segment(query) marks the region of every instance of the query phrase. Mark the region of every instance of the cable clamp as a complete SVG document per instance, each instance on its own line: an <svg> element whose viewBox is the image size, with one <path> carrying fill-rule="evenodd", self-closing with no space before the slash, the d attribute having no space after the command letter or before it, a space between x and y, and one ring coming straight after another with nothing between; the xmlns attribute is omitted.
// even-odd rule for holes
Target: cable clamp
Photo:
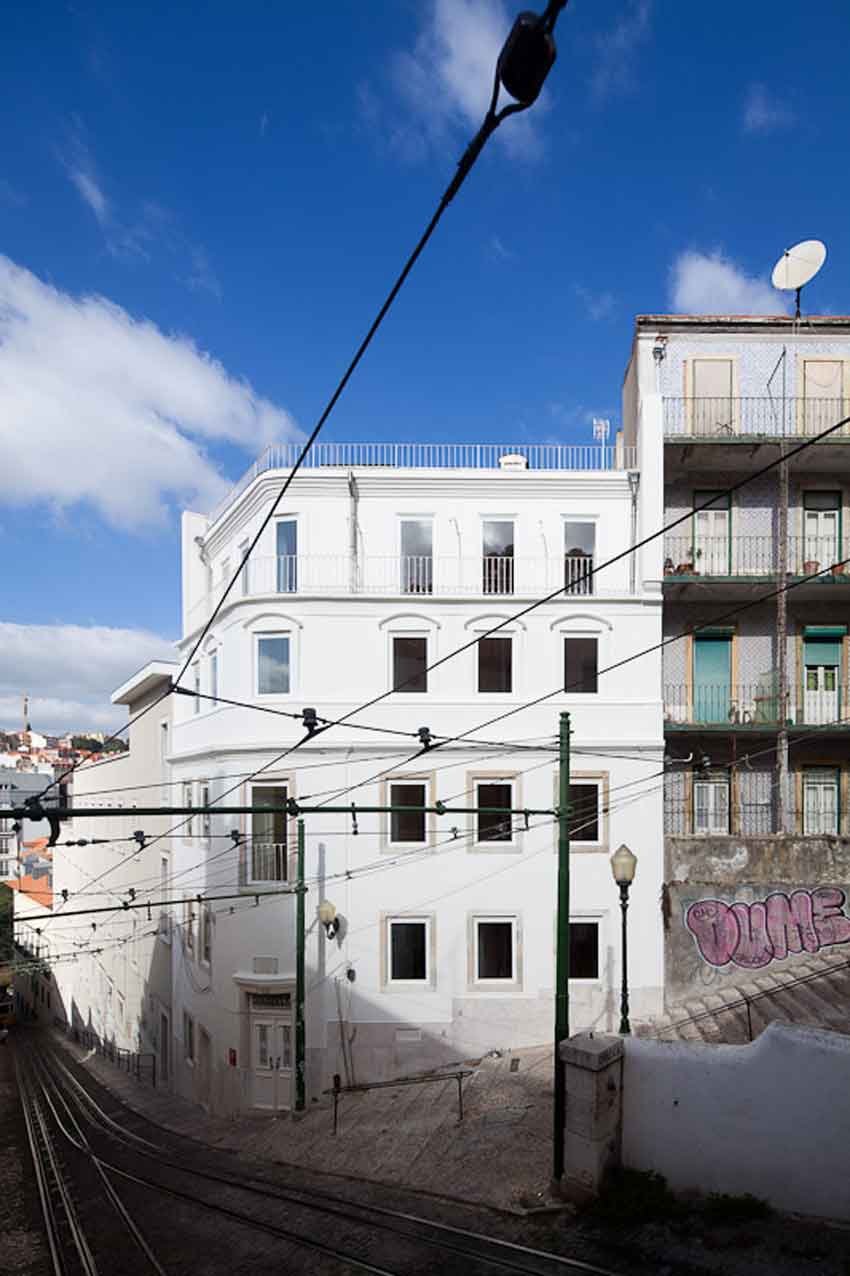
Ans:
<svg viewBox="0 0 850 1276"><path fill-rule="evenodd" d="M529 816L529 812L527 809L523 811L523 815L525 823L525 831L529 831L530 827Z"/></svg>
<svg viewBox="0 0 850 1276"><path fill-rule="evenodd" d="M136 841L140 851L146 848L146 833L142 830L135 830L132 835L132 840Z"/></svg>
<svg viewBox="0 0 850 1276"><path fill-rule="evenodd" d="M435 804L435 810L438 815L444 815L447 809L445 805L442 801L438 800Z"/></svg>
<svg viewBox="0 0 850 1276"><path fill-rule="evenodd" d="M229 835L233 842L234 847L239 847L242 840L242 836L239 829L231 829Z"/></svg>
<svg viewBox="0 0 850 1276"><path fill-rule="evenodd" d="M423 751L428 751L431 747L433 742L430 730L427 726L419 727L417 734L420 741Z"/></svg>
<svg viewBox="0 0 850 1276"><path fill-rule="evenodd" d="M290 816L294 817L299 815L300 811L300 807L294 798L288 798L286 804L286 813Z"/></svg>
<svg viewBox="0 0 850 1276"><path fill-rule="evenodd" d="M359 832L358 828L357 819L356 806L353 802L351 805L352 831L352 835L357 836Z"/></svg>

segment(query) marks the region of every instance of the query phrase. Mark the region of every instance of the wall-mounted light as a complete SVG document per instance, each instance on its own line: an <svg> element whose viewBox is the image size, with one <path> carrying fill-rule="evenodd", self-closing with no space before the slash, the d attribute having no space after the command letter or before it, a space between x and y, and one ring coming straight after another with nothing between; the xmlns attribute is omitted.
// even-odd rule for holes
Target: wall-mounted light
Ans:
<svg viewBox="0 0 850 1276"><path fill-rule="evenodd" d="M337 911L334 905L330 901L324 900L319 903L317 911L319 920L325 929L326 936L330 941L335 937L339 929L339 921L337 917Z"/></svg>

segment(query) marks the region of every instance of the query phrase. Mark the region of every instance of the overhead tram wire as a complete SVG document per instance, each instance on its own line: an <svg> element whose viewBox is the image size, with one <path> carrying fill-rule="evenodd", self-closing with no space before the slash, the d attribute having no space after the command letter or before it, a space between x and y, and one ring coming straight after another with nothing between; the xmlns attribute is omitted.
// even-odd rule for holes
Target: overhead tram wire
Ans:
<svg viewBox="0 0 850 1276"><path fill-rule="evenodd" d="M443 216L463 184L489 139L506 118L531 108L554 61L554 42L552 35L556 21L567 0L551 0L538 23L539 30L552 50L551 62L542 71L542 77L526 101L515 100L496 111L504 69L510 70L510 37L500 53L495 69L491 100L482 124L462 155L455 172L428 224L406 262L332 394L296 460L282 488L249 545L240 563L170 686L117 732L107 738L106 743L118 738L122 732L162 702L184 675L217 617L221 609L322 429L331 414L404 284ZM43 798L53 787L74 772L79 764L74 764L68 771L48 784L38 797ZM521 76L535 73L527 63L516 68ZM528 49L520 50L521 64Z"/></svg>

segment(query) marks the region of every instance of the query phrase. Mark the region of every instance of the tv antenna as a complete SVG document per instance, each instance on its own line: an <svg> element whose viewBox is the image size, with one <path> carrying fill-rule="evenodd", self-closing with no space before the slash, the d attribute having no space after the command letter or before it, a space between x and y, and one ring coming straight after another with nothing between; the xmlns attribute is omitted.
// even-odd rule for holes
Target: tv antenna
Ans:
<svg viewBox="0 0 850 1276"><path fill-rule="evenodd" d="M800 301L802 287L816 275L825 262L827 252L825 244L818 240L807 240L799 243L785 251L774 267L771 278L773 286L779 290L796 292L795 319L799 319L801 314Z"/></svg>
<svg viewBox="0 0 850 1276"><path fill-rule="evenodd" d="M610 420L604 419L594 418L592 424L593 436L596 441L602 444L606 443L610 434Z"/></svg>

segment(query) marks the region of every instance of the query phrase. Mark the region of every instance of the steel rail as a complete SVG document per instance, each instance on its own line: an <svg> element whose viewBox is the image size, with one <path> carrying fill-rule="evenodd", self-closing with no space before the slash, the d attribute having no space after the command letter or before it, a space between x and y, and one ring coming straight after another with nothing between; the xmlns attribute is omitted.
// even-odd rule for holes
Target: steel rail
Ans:
<svg viewBox="0 0 850 1276"><path fill-rule="evenodd" d="M542 1271L541 1263L560 1270L587 1273L591 1276L620 1276L620 1274L590 1263L526 1246L387 1207L360 1204L318 1189L273 1188L262 1180L250 1178L240 1179L182 1164L162 1154L169 1151L122 1127L105 1112L83 1084L71 1072L54 1051L53 1058L60 1071L72 1084L82 1104L89 1107L102 1131L127 1146L135 1144L140 1154L180 1172L250 1194L311 1210L363 1226L372 1226L408 1241L425 1245L529 1276ZM536 1266L519 1265L522 1258L532 1261ZM441 1241L435 1233L444 1235L447 1239Z"/></svg>
<svg viewBox="0 0 850 1276"><path fill-rule="evenodd" d="M66 1099L57 1083L49 1075L42 1060L31 1054L29 1062L37 1084L63 1137L73 1146L88 1157L100 1179L106 1196L116 1211L126 1229L158 1276L167 1276L166 1271L159 1262L109 1180L104 1165L89 1144ZM53 1094L65 1110L67 1119L73 1129L73 1133L67 1129L53 1099ZM96 1264L93 1270L97 1271Z"/></svg>
<svg viewBox="0 0 850 1276"><path fill-rule="evenodd" d="M24 1118L46 1230L53 1269L57 1276L68 1276L72 1269L69 1259L70 1255L59 1234L63 1222L69 1232L79 1262L76 1266L88 1276L98 1276L98 1269L88 1244L52 1143L46 1120L30 1078L16 1058L16 1073Z"/></svg>

